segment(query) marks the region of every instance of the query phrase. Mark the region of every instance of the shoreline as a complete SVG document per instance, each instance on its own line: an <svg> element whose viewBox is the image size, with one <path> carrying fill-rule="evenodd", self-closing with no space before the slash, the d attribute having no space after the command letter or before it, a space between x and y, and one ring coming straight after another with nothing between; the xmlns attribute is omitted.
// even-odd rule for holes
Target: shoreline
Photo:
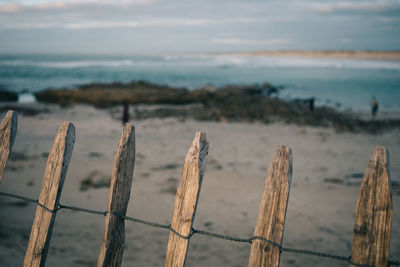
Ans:
<svg viewBox="0 0 400 267"><path fill-rule="evenodd" d="M36 100L31 102L0 102L0 112L3 112L9 109L13 109L22 113L28 116L33 116L38 114L43 113L51 112L53 106L60 106L56 103L43 103ZM150 111L164 108L169 109L185 109L198 106L199 104L176 105L170 104L137 104L130 107L132 108L141 110ZM344 113L346 113L355 118L363 120L371 120L371 112L366 110L352 110L350 111L338 111ZM376 117L376 120L396 119L400 119L400 111L393 110L395 111L379 111ZM92 106L94 105L82 103L76 103L72 105L63 108L67 108L76 105ZM111 114L113 109L119 109L119 107L111 107L107 108L102 108L100 109L110 110ZM172 119L175 116L171 116Z"/></svg>
<svg viewBox="0 0 400 267"><path fill-rule="evenodd" d="M372 118L368 111L363 112L347 110L343 111L334 107L315 105L315 98L298 98L288 99L280 97L280 92L285 89L281 87L276 87L268 83L244 85L231 85L217 88L211 85L192 90L140 81L132 81L128 83L115 82L111 83L93 83L82 85L73 90L69 88L57 89L48 89L33 93L38 104L57 104L62 107L66 107L76 104L88 104L98 108L108 108L119 107L126 104L131 105L134 118L143 119L172 117L182 119L195 119L201 121L239 122L261 122L267 124L281 121L290 124L304 125L333 128L338 131L347 131L377 133L389 129L400 128L400 112L379 111L377 118ZM49 110L44 106L26 103L21 103L13 106L24 113L33 115ZM7 105L1 109L7 109Z"/></svg>
<svg viewBox="0 0 400 267"><path fill-rule="evenodd" d="M80 86L77 90L61 89L63 90L48 89L35 94L38 101L45 103L56 103L62 106L67 106L76 103L87 103L99 108L120 106L125 103L131 105L145 104L150 105L165 105L155 109L135 109L135 115L139 118L162 118L166 117L191 118L198 120L238 122L236 121L248 122L259 121L267 124L272 122L281 121L294 124L327 127L331 127L339 131L364 131L372 133L376 133L382 130L393 128L400 128L400 118L393 114L375 119L369 118L364 114L362 118L351 112L342 112L331 107L321 106L315 106L313 98L285 100L279 97L280 93L284 88L276 87L268 83L239 86L233 85L217 88L213 86L208 86L193 90L189 90L185 88L178 88L139 81L133 81L129 83L97 83Z"/></svg>

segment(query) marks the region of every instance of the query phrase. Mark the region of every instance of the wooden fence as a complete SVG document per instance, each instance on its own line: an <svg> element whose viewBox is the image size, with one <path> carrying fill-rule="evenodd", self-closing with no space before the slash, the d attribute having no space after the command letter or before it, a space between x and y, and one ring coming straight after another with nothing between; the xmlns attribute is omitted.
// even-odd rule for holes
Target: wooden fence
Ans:
<svg viewBox="0 0 400 267"><path fill-rule="evenodd" d="M352 248L352 258L348 261L353 266L365 265L378 267L388 265L392 218L391 183L389 173L389 152L383 147L376 147L372 154L369 164L364 175L357 203ZM279 266L281 247L292 174L292 153L289 147L281 145L276 152L269 167L259 208L258 217L253 236L248 266ZM59 129L47 161L43 182L23 266L44 266L50 243L52 231L61 194L75 140L75 131L72 123L64 122ZM124 222L129 199L135 160L135 131L132 124L127 124L123 129L116 154L112 174L105 224L103 241L98 258L97 266L120 266L124 250L125 234ZM201 186L205 172L208 147L205 133L197 132L185 158L181 177L176 195L165 262L165 266L184 266ZM17 114L13 111L8 111L0 126L0 183L15 138L17 126Z"/></svg>

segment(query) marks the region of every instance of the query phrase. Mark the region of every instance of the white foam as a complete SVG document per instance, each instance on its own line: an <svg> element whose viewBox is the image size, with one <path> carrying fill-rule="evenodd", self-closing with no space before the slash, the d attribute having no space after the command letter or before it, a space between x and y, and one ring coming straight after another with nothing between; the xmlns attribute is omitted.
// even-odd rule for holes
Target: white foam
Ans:
<svg viewBox="0 0 400 267"><path fill-rule="evenodd" d="M36 99L34 95L30 93L21 93L23 94L19 94L18 98L18 102L21 103L32 103L36 102Z"/></svg>
<svg viewBox="0 0 400 267"><path fill-rule="evenodd" d="M75 61L45 62L25 60L6 61L0 62L0 66L27 66L38 67L61 68L67 68L65 69L73 68L96 67L118 67L131 66L134 64L133 60L113 60L108 61L104 60L100 61L87 61L89 60Z"/></svg>
<svg viewBox="0 0 400 267"><path fill-rule="evenodd" d="M189 66L216 67L251 67L282 68L325 68L348 69L373 69L400 70L400 61L371 60L351 59L323 58L291 57L267 56L258 57L254 56L218 55L181 55L175 56L168 55L161 57L152 57L130 58L118 60L85 60L63 61L45 61L23 60L12 60L0 61L0 66L24 66L69 69L75 68L98 67L130 67L134 66L139 67L141 66L156 67L164 66L169 67L185 67Z"/></svg>
<svg viewBox="0 0 400 267"><path fill-rule="evenodd" d="M371 60L349 59L338 59L318 58L296 57L264 57L242 56L217 56L215 59L215 64L232 66L255 67L285 68L289 67L298 68L335 68L340 69L344 68L353 69L385 69L400 70L400 61Z"/></svg>
<svg viewBox="0 0 400 267"><path fill-rule="evenodd" d="M377 60L359 59L322 58L298 57L274 56L251 56L229 55L185 55L183 56L165 56L162 58L165 64L189 65L198 66L214 66L227 67L231 66L250 67L288 68L286 67L303 68L335 68L340 69L344 68L355 69L387 69L400 70L400 61Z"/></svg>

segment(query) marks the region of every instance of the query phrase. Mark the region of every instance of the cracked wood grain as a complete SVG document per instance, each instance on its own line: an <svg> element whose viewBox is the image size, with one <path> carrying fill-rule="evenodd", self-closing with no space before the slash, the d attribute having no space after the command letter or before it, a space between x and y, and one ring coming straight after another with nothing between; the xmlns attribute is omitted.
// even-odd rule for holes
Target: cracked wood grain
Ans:
<svg viewBox="0 0 400 267"><path fill-rule="evenodd" d="M171 227L181 235L188 236L191 232L193 222L195 214L201 186L206 166L206 160L208 153L208 144L205 133L197 132L185 158L182 174L177 190L172 218ZM182 238L174 233L170 232L165 261L165 267L173 267L184 266L189 243L189 239Z"/></svg>
<svg viewBox="0 0 400 267"><path fill-rule="evenodd" d="M1 183L4 172L7 162L9 156L14 142L17 130L17 113L14 111L8 111L0 125L0 183Z"/></svg>
<svg viewBox="0 0 400 267"><path fill-rule="evenodd" d="M38 202L45 206L49 209L53 211L57 209L70 160L75 140L75 129L72 123L64 122L59 129L47 161L43 182ZM47 254L49 248L52 231L56 215L56 212L49 212L38 205L36 212L30 235L28 246L24 260L24 267L30 267L45 266Z"/></svg>
<svg viewBox="0 0 400 267"><path fill-rule="evenodd" d="M135 131L132 124L128 123L123 129L117 150L114 163L112 174L107 210L118 214L125 217L130 196L135 160ZM105 226L102 245L100 251L97 264L98 267L104 267L108 266L117 267L121 266L125 243L125 220L122 218L113 214L107 213L105 221Z"/></svg>
<svg viewBox="0 0 400 267"><path fill-rule="evenodd" d="M269 167L267 176L265 182L263 195L260 203L257 222L254 232L254 236L262 237L272 241L278 244L282 242L285 219L289 195L292 172L292 155L290 147L280 145L276 152L272 161ZM252 243L248 266L250 267L269 266L279 266L280 254L280 249L277 247L262 240L254 239Z"/></svg>
<svg viewBox="0 0 400 267"><path fill-rule="evenodd" d="M352 246L352 262L362 264L372 265L378 267L387 266L389 257L393 207L392 202L391 190L389 152L383 147L377 146L374 150L370 159L369 164L365 172L361 186L357 203Z"/></svg>

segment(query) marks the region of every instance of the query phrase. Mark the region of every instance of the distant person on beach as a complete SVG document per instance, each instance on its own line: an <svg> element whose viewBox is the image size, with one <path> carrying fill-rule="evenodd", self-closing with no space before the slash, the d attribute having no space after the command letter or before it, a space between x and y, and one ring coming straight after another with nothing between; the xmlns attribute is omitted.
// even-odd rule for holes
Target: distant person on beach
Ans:
<svg viewBox="0 0 400 267"><path fill-rule="evenodd" d="M370 102L371 108L371 114L374 119L376 115L378 110L378 103L375 97L376 96L373 96Z"/></svg>
<svg viewBox="0 0 400 267"><path fill-rule="evenodd" d="M129 120L129 107L128 103L125 102L123 105L122 121L122 124L125 125Z"/></svg>
<svg viewBox="0 0 400 267"><path fill-rule="evenodd" d="M312 96L309 100L309 111L312 112L314 111L314 104L315 98L313 97Z"/></svg>

